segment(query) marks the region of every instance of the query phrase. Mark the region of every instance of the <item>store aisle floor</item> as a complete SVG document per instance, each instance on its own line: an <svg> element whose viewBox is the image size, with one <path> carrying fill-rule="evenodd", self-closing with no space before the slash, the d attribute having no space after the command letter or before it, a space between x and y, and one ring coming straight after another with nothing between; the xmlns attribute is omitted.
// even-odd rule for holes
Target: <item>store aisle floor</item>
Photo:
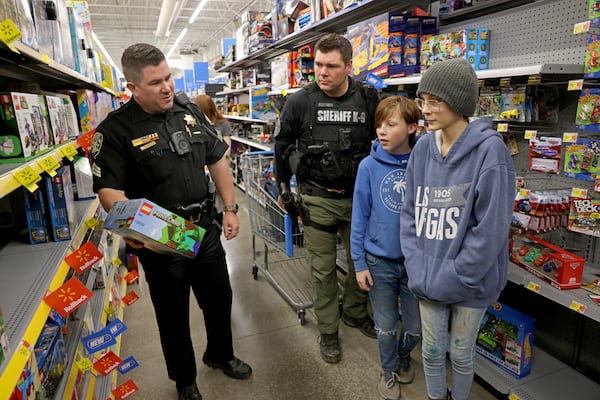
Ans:
<svg viewBox="0 0 600 400"><path fill-rule="evenodd" d="M191 315L192 334L198 366L197 382L204 400L267 400L284 398L291 400L314 399L320 400L339 399L364 400L379 399L376 388L379 375L379 362L376 340L365 337L356 329L340 324L340 339L343 355L342 361L336 365L327 364L320 358L316 322L312 309L307 311L305 326L299 324L297 314L259 272L257 281L253 279L251 234L244 194L238 190L237 197L240 207L240 220L242 227L239 237L231 241L224 241L233 291L232 323L235 354L253 367L254 374L248 381L239 381L226 377L221 371L208 368L201 361L206 341L202 313L194 302ZM121 357L134 356L140 365L126 375L119 377L119 383L131 378L139 388L133 399L177 400L175 385L167 377L159 340L157 327L146 283L142 277L139 284L130 286L128 290L135 290L141 299L125 310L124 321L128 327L122 338ZM427 399L419 349L414 349L413 354L417 371L415 382L402 386L402 398L408 400L422 400ZM477 400L490 400L496 398L475 382L470 399Z"/></svg>

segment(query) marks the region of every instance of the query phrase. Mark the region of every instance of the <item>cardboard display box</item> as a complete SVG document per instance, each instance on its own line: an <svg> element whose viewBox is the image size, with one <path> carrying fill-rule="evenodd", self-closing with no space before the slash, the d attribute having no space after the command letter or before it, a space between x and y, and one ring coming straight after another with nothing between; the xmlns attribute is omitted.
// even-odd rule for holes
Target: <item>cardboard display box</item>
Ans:
<svg viewBox="0 0 600 400"><path fill-rule="evenodd" d="M514 235L511 239L510 251L510 255L513 262L559 289L572 289L580 287L585 260L580 257L543 240L531 235Z"/></svg>
<svg viewBox="0 0 600 400"><path fill-rule="evenodd" d="M122 236L144 243L145 247L159 253L169 253L194 258L198 252L205 233L205 229L146 199L135 199L115 203L104 222L104 228Z"/></svg>
<svg viewBox="0 0 600 400"><path fill-rule="evenodd" d="M476 344L476 351L483 356L518 378L525 376L530 372L531 367L535 320L528 316L501 303L497 302L487 308L481 324Z"/></svg>

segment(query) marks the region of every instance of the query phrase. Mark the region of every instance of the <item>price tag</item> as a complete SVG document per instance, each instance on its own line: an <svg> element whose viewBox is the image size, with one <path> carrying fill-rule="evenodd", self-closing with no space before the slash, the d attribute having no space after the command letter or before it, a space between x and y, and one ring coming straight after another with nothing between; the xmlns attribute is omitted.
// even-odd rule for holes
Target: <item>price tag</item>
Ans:
<svg viewBox="0 0 600 400"><path fill-rule="evenodd" d="M588 193L587 189L577 188L572 188L571 195L571 197L575 197L580 198L588 197Z"/></svg>
<svg viewBox="0 0 600 400"><path fill-rule="evenodd" d="M113 260L112 264L118 267L118 266L122 265L122 262L120 258L117 258L113 259Z"/></svg>
<svg viewBox="0 0 600 400"><path fill-rule="evenodd" d="M42 169L52 177L56 175L56 171L60 166L53 156L49 155L38 161L38 163Z"/></svg>
<svg viewBox="0 0 600 400"><path fill-rule="evenodd" d="M530 195L531 193L529 189L520 189L519 192L519 196L524 197L526 197Z"/></svg>
<svg viewBox="0 0 600 400"><path fill-rule="evenodd" d="M283 89L282 91L281 89L281 95L284 96L284 97L288 95L288 94L287 90Z"/></svg>
<svg viewBox="0 0 600 400"><path fill-rule="evenodd" d="M90 229L94 229L98 224L99 223L98 220L94 218L91 218L85 221L86 226Z"/></svg>
<svg viewBox="0 0 600 400"><path fill-rule="evenodd" d="M17 351L18 355L24 358L25 359L29 359L32 350L32 346L26 341L22 340L19 347Z"/></svg>
<svg viewBox="0 0 600 400"><path fill-rule="evenodd" d="M583 314L585 312L586 308L586 306L577 302L573 300L569 306L569 308L573 310Z"/></svg>
<svg viewBox="0 0 600 400"><path fill-rule="evenodd" d="M591 26L591 22L589 19L588 21L582 22L581 22L574 24L573 34L579 34L587 32L589 32L590 24Z"/></svg>
<svg viewBox="0 0 600 400"><path fill-rule="evenodd" d="M568 83L568 85L567 90L570 91L577 90L581 90L583 87L584 80L582 79L578 79L576 80L570 80Z"/></svg>
<svg viewBox="0 0 600 400"><path fill-rule="evenodd" d="M480 88L485 86L485 80L481 79L479 79L478 82L478 87L480 87Z"/></svg>
<svg viewBox="0 0 600 400"><path fill-rule="evenodd" d="M89 358L80 358L79 360L75 362L80 371L85 372L91 370L93 367L93 365Z"/></svg>
<svg viewBox="0 0 600 400"><path fill-rule="evenodd" d="M41 179L41 176L34 171L30 166L26 166L18 170L12 172L13 177L22 185L27 188L31 193L38 189L37 181L38 183Z"/></svg>
<svg viewBox="0 0 600 400"><path fill-rule="evenodd" d="M537 136L537 130L525 130L524 134L524 138L527 139L535 139Z"/></svg>
<svg viewBox="0 0 600 400"><path fill-rule="evenodd" d="M109 303L107 307L104 310L107 315L111 315L115 314L116 311L112 304L113 303Z"/></svg>
<svg viewBox="0 0 600 400"><path fill-rule="evenodd" d="M500 81L500 86L503 87L510 86L510 84L511 78L501 78Z"/></svg>
<svg viewBox="0 0 600 400"><path fill-rule="evenodd" d="M66 145L62 147L61 146L61 151L65 157L71 161L72 161L77 154L78 154L76 148L70 143Z"/></svg>
<svg viewBox="0 0 600 400"><path fill-rule="evenodd" d="M528 83L529 85L533 85L541 83L541 75L537 74L538 75L530 75L528 78Z"/></svg>
<svg viewBox="0 0 600 400"><path fill-rule="evenodd" d="M45 54L41 54L41 58L44 63L49 64L50 64L52 60L51 59L48 55L44 53Z"/></svg>
<svg viewBox="0 0 600 400"><path fill-rule="evenodd" d="M507 398L510 400L521 400L519 396L514 393L510 393L509 397Z"/></svg>
<svg viewBox="0 0 600 400"><path fill-rule="evenodd" d="M577 141L578 137L578 133L568 132L564 132L563 135L563 142L566 143L574 143Z"/></svg>
<svg viewBox="0 0 600 400"><path fill-rule="evenodd" d="M508 123L498 123L497 126L497 132L503 133L504 132L508 132L509 128Z"/></svg>
<svg viewBox="0 0 600 400"><path fill-rule="evenodd" d="M530 281L527 285L526 288L537 293L538 292L541 290L541 286L538 284Z"/></svg>
<svg viewBox="0 0 600 400"><path fill-rule="evenodd" d="M17 40L21 38L22 34L11 19L6 19L0 23L0 40L7 44L12 50L12 43Z"/></svg>

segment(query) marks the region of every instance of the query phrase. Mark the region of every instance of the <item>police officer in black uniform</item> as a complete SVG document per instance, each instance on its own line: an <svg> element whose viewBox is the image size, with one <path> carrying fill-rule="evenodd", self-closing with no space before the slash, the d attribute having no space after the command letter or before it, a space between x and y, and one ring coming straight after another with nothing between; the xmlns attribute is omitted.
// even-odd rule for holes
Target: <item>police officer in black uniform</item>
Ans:
<svg viewBox="0 0 600 400"><path fill-rule="evenodd" d="M363 158L369 154L371 142L376 136L373 118L378 101L377 93L350 78L352 63L352 47L349 41L341 35L329 34L320 39L315 46L314 68L316 81L289 97L283 110L275 142L275 153L277 181L285 203L292 173L296 175L303 205L304 243L311 269L314 292L314 307L320 333L320 349L322 358L328 363L338 363L342 357L338 339L339 309L336 265L337 251L337 233L339 232L345 245L348 264L348 276L345 280L342 319L346 325L359 328L366 336L376 338L373 321L367 313L368 294L360 289L355 278L354 267L349 252L350 247L349 240L353 188L358 165Z"/></svg>
<svg viewBox="0 0 600 400"><path fill-rule="evenodd" d="M209 181L204 169L207 165L217 190L224 202L222 228L227 241L237 236L239 228L232 178L225 155L228 147L211 129L201 110L184 97L175 96L173 78L163 53L153 45L136 43L125 50L121 61L128 88L133 95L131 100L119 109L111 113L98 127L94 136L92 148L94 187L105 210L109 211L115 201L145 197L207 229L197 256L193 259L178 256L156 253L131 240L125 240L130 249L138 255L145 273L154 307L169 378L175 382L180 400L197 400L202 398L195 381L197 372L189 325L189 297L191 288L203 312L207 336L207 347L202 361L209 366L220 369L231 378L244 379L251 377L252 367L234 356L232 341L231 318L232 293L223 248L220 241L221 227L215 223Z"/></svg>

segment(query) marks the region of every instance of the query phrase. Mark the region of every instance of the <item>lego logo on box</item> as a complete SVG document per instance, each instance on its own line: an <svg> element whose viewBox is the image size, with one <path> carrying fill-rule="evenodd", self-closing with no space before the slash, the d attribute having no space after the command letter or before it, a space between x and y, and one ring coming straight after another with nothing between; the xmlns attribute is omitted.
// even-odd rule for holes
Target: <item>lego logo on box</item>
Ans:
<svg viewBox="0 0 600 400"><path fill-rule="evenodd" d="M159 253L169 253L194 258L198 252L205 233L205 229L146 199L136 199L116 202L104 221L104 228L110 230L118 235L144 243L145 247Z"/></svg>

